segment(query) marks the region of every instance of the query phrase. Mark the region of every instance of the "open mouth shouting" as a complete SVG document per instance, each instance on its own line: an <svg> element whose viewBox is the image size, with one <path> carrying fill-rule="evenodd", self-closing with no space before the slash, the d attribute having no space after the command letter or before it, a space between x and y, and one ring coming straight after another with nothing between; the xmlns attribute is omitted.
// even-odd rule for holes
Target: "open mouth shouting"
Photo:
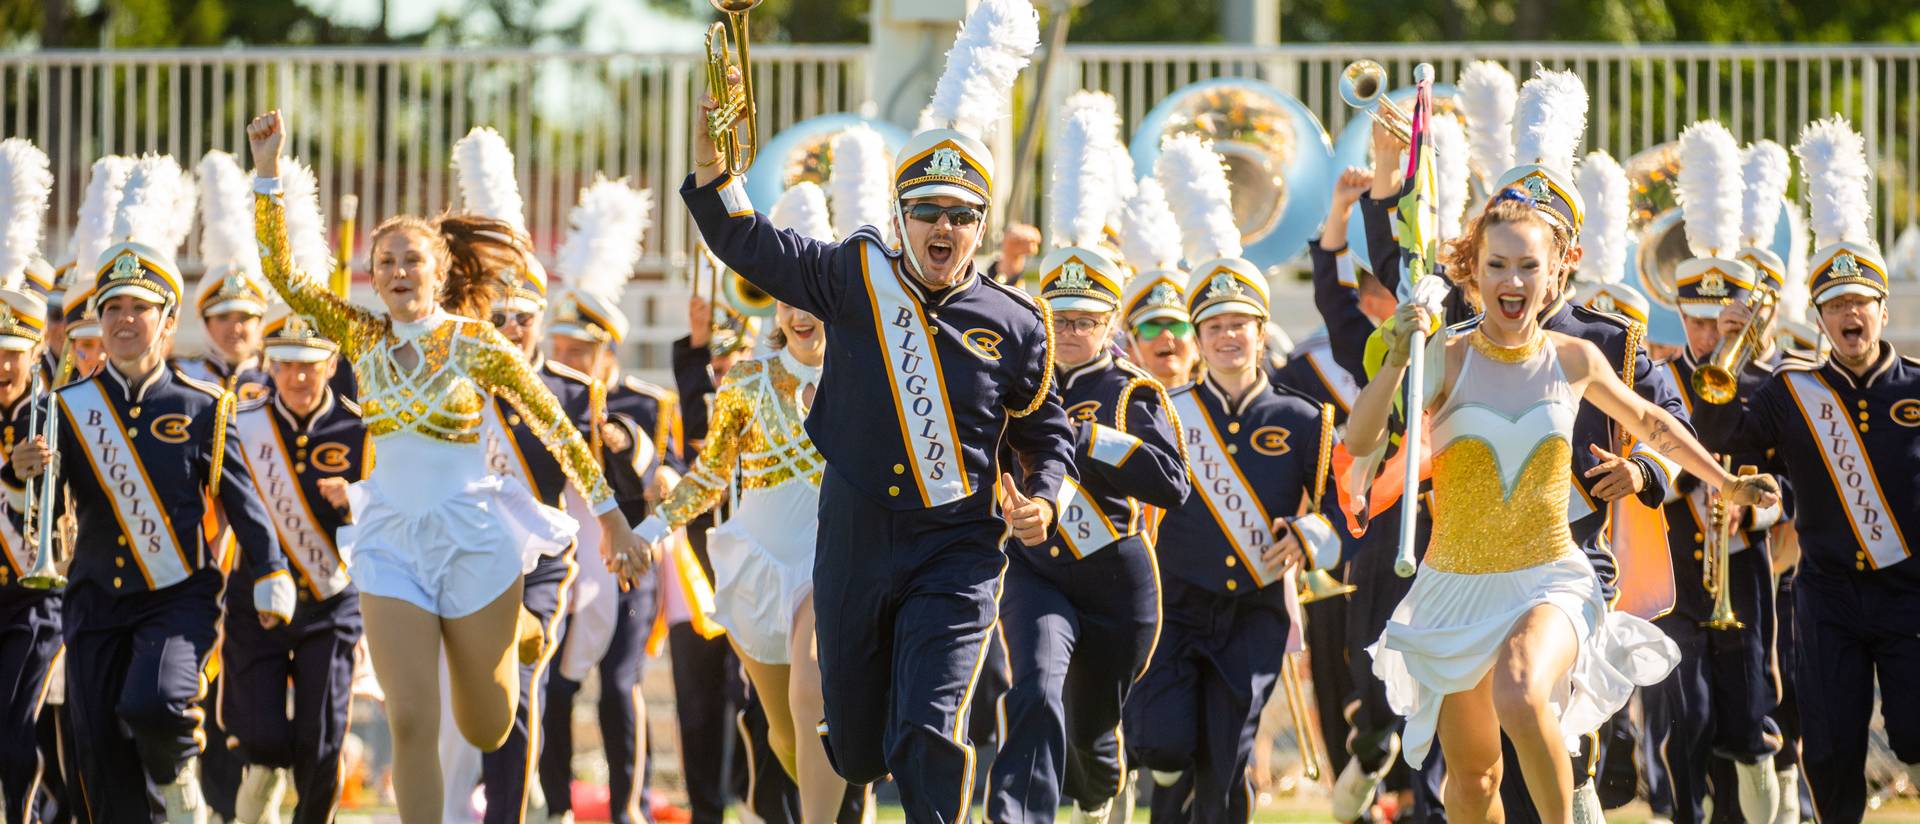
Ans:
<svg viewBox="0 0 1920 824"><path fill-rule="evenodd" d="M950 237L938 237L929 239L927 246L927 261L931 268L944 271L951 265L955 255L955 248Z"/></svg>
<svg viewBox="0 0 1920 824"><path fill-rule="evenodd" d="M1845 348L1851 350L1858 349L1864 346L1864 325L1856 321L1849 321L1842 324L1838 332L1838 342Z"/></svg>
<svg viewBox="0 0 1920 824"><path fill-rule="evenodd" d="M1496 305L1502 316L1510 320L1520 319L1524 314L1526 303L1526 296L1520 293L1502 292L1497 296Z"/></svg>

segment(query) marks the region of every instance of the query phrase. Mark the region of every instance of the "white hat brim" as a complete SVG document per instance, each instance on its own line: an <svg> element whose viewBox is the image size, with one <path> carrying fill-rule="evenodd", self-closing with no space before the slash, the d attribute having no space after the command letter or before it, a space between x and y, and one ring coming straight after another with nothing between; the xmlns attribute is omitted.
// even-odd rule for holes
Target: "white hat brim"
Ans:
<svg viewBox="0 0 1920 824"><path fill-rule="evenodd" d="M39 341L12 335L0 335L0 351L29 351L39 344Z"/></svg>
<svg viewBox="0 0 1920 824"><path fill-rule="evenodd" d="M1128 321L1132 325L1137 325L1148 321L1160 319L1187 322L1192 322L1189 316L1184 310L1166 307L1160 307L1140 311Z"/></svg>
<svg viewBox="0 0 1920 824"><path fill-rule="evenodd" d="M1887 296L1883 292L1865 284L1857 283L1846 283L1829 287L1823 290L1813 298L1813 302L1816 306L1836 298L1847 295L1857 295L1877 299L1883 299Z"/></svg>
<svg viewBox="0 0 1920 824"><path fill-rule="evenodd" d="M336 351L328 348L299 345L271 345L264 347L264 353L267 360L297 363L318 363L336 355Z"/></svg>
<svg viewBox="0 0 1920 824"><path fill-rule="evenodd" d="M1724 304L1704 303L1679 303L1679 310L1681 314L1688 317L1706 319L1718 318L1724 308Z"/></svg>
<svg viewBox="0 0 1920 824"><path fill-rule="evenodd" d="M1250 301L1232 299L1219 301L1200 310L1198 314L1193 317L1192 322L1198 324L1208 319L1227 314L1239 314L1252 316L1263 320L1269 317L1267 310L1263 307Z"/></svg>
<svg viewBox="0 0 1920 824"><path fill-rule="evenodd" d="M1109 312L1116 308L1117 303L1080 295L1063 295L1046 299L1050 307L1054 312L1065 311Z"/></svg>
<svg viewBox="0 0 1920 824"><path fill-rule="evenodd" d="M492 304L492 310L527 312L537 314L543 312L545 308L543 304L524 297L515 296L497 300Z"/></svg>
<svg viewBox="0 0 1920 824"><path fill-rule="evenodd" d="M977 193L967 188L952 184L938 183L921 184L900 195L900 200L904 201L945 196L955 197L976 206L985 206L988 202Z"/></svg>
<svg viewBox="0 0 1920 824"><path fill-rule="evenodd" d="M264 316L267 307L264 303L249 299L229 299L212 304L201 310L201 317L205 317L234 312L243 312L255 316Z"/></svg>

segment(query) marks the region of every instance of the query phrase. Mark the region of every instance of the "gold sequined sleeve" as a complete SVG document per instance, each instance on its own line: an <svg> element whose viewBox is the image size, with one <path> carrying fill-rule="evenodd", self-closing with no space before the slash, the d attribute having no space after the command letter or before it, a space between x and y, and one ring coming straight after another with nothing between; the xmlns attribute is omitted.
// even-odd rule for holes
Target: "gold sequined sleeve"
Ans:
<svg viewBox="0 0 1920 824"><path fill-rule="evenodd" d="M749 382L744 379L749 371L765 367L759 361L744 361L732 369L715 396L707 438L697 459L688 472L659 505L658 514L674 528L682 527L716 505L724 498L755 417Z"/></svg>
<svg viewBox="0 0 1920 824"><path fill-rule="evenodd" d="M479 321L463 320L460 335L467 345L461 346L464 370L487 391L507 400L562 468L568 478L598 512L613 494L588 444L564 412L558 400L539 379L523 355L493 328Z"/></svg>
<svg viewBox="0 0 1920 824"><path fill-rule="evenodd" d="M261 261L264 274L277 292L295 312L310 317L321 335L338 343L343 357L351 361L383 334L383 325L374 314L335 295L307 273L297 271L294 264L285 219L284 202L281 195L255 192L256 239L261 248Z"/></svg>

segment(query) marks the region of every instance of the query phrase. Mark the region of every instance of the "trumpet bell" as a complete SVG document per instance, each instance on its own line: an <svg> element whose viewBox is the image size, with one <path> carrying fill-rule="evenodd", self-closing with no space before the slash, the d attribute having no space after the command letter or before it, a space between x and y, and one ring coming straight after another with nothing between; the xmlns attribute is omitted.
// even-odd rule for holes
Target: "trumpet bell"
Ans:
<svg viewBox="0 0 1920 824"><path fill-rule="evenodd" d="M759 6L765 0L709 0L710 4L718 11L729 14L743 14Z"/></svg>
<svg viewBox="0 0 1920 824"><path fill-rule="evenodd" d="M1355 108L1367 108L1384 93L1387 81L1385 69L1377 62L1367 58L1351 62L1343 71L1339 83L1339 91L1344 102Z"/></svg>
<svg viewBox="0 0 1920 824"><path fill-rule="evenodd" d="M1329 207L1325 194L1332 185L1331 140L1317 118L1299 100L1263 82L1225 77L1190 85L1167 96L1144 117L1129 143L1137 174L1151 174L1163 140L1170 135L1192 133L1208 138L1225 163L1231 187L1234 214L1245 248L1242 256L1263 268L1287 263L1304 252L1307 240L1316 233Z"/></svg>
<svg viewBox="0 0 1920 824"><path fill-rule="evenodd" d="M775 313L775 299L770 295L738 274L728 270L723 281L722 290L728 303L737 311L745 316L759 318L771 318Z"/></svg>
<svg viewBox="0 0 1920 824"><path fill-rule="evenodd" d="M1297 600L1302 604L1308 604L1340 597L1356 591L1357 587L1341 582L1330 573L1321 569L1310 569L1304 571L1300 577L1300 588Z"/></svg>
<svg viewBox="0 0 1920 824"><path fill-rule="evenodd" d="M1730 371L1716 364L1705 364L1693 372L1691 379L1692 388L1705 402L1716 405L1723 405L1733 400L1737 391L1737 379Z"/></svg>
<svg viewBox="0 0 1920 824"><path fill-rule="evenodd" d="M53 571L49 571L44 574L32 572L21 577L20 584L28 589L45 590L63 589L67 586L68 580L65 576Z"/></svg>

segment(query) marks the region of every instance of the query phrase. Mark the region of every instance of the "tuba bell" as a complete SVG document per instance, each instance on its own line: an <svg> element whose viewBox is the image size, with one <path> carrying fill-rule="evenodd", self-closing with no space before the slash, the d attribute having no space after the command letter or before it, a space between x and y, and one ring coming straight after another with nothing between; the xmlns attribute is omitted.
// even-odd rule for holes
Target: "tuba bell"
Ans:
<svg viewBox="0 0 1920 824"><path fill-rule="evenodd" d="M727 16L729 22L716 22L708 30L705 38L708 92L717 105L708 115L707 133L720 153L720 159L728 173L736 176L744 174L753 163L758 144L757 117L754 86L749 55L749 12L763 0L709 0L713 7ZM738 67L739 78L736 82L728 77L729 69Z"/></svg>
<svg viewBox="0 0 1920 824"><path fill-rule="evenodd" d="M756 286L737 273L729 269L725 272L722 282L722 292L728 303L742 315L755 318L771 318L775 313L775 299L761 288Z"/></svg>

